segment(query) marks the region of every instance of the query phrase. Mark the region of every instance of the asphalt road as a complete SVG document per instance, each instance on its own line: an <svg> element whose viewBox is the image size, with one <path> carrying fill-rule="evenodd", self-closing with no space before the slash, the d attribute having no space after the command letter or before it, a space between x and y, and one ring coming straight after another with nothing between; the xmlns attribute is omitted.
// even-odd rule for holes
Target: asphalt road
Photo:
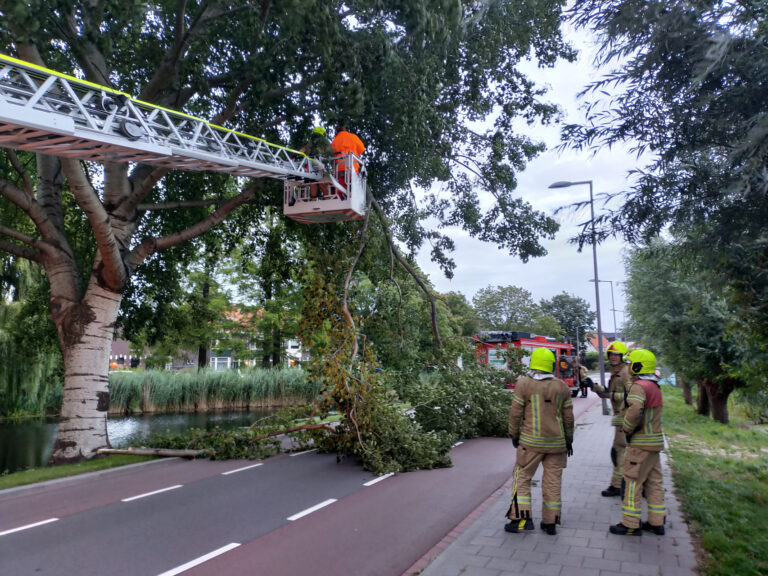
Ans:
<svg viewBox="0 0 768 576"><path fill-rule="evenodd" d="M484 438L464 442L452 449L453 468L396 475L377 479L348 460L339 464L334 456L311 453L283 455L260 462L165 461L23 489L0 492L0 575L145 575L149 576L246 574L260 576L309 575L399 576L511 476L515 455L509 440ZM597 400L592 396L574 401L577 416Z"/></svg>

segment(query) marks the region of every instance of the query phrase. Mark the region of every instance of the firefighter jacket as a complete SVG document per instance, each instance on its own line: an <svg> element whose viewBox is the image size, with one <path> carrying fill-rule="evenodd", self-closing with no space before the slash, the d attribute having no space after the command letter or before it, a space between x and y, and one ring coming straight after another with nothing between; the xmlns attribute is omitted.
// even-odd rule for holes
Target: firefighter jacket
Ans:
<svg viewBox="0 0 768 576"><path fill-rule="evenodd" d="M570 390L564 382L550 374L533 371L530 376L523 376L517 382L513 393L509 419L509 434L511 438L519 440L520 444L540 453L561 453L566 451L566 443L572 443L574 430L573 408Z"/></svg>
<svg viewBox="0 0 768 576"><path fill-rule="evenodd" d="M621 363L615 366L608 366L610 374L607 390L598 384L593 385L593 390L599 397L610 399L613 411L612 426L621 427L623 423L623 418L622 411L624 407L625 398L631 384L631 379L629 369L629 365L625 363Z"/></svg>
<svg viewBox="0 0 768 576"><path fill-rule="evenodd" d="M623 429L628 438L628 445L648 451L657 452L662 451L664 444L662 429L662 393L656 377L652 375L643 375L632 384L627 397L627 406L623 421Z"/></svg>

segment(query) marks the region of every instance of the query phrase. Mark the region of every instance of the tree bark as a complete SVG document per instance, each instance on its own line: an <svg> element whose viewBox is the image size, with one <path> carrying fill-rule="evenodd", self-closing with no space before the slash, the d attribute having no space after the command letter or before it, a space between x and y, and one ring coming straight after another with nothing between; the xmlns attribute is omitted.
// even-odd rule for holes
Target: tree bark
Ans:
<svg viewBox="0 0 768 576"><path fill-rule="evenodd" d="M109 447L106 424L109 401L108 378L107 370L115 323L122 296L99 286L93 277L81 302L74 303L61 313L52 315L59 331L65 371L61 413L58 434L50 460L51 465L80 461L84 458L93 458L99 448Z"/></svg>
<svg viewBox="0 0 768 576"><path fill-rule="evenodd" d="M681 376L680 379L684 402L688 405L692 405L692 392L690 382L685 378Z"/></svg>
<svg viewBox="0 0 768 576"><path fill-rule="evenodd" d="M709 394L703 382L698 382L697 385L698 389L697 404L697 412L699 415L708 416L710 415L710 407Z"/></svg>

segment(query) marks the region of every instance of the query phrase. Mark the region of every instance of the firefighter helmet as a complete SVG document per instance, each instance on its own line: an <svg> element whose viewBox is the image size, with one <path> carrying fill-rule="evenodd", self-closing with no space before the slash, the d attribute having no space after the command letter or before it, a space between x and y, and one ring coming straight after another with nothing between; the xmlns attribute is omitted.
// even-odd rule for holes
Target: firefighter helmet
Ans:
<svg viewBox="0 0 768 576"><path fill-rule="evenodd" d="M552 373L554 372L555 357L554 353L548 348L537 348L532 352L529 366L531 370L538 370L543 372Z"/></svg>
<svg viewBox="0 0 768 576"><path fill-rule="evenodd" d="M616 341L610 343L606 350L606 359L609 359L609 354L614 353L619 354L623 359L628 352L629 351L627 345L620 341L616 340Z"/></svg>
<svg viewBox="0 0 768 576"><path fill-rule="evenodd" d="M326 136L326 132L325 128L321 126L318 126L314 128L312 132L316 134L318 134L322 136Z"/></svg>
<svg viewBox="0 0 768 576"><path fill-rule="evenodd" d="M654 374L657 363L655 355L647 349L635 349L630 352L627 357L630 362L630 367L631 373L635 375L650 374Z"/></svg>

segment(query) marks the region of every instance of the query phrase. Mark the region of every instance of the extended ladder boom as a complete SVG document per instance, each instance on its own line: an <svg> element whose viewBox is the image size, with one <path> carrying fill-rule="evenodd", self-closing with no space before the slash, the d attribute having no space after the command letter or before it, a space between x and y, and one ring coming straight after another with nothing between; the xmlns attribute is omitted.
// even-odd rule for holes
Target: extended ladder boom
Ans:
<svg viewBox="0 0 768 576"><path fill-rule="evenodd" d="M320 180L323 176L316 163L302 153L215 125L201 119L134 99L130 95L0 54L0 147L15 148L54 155L104 162L138 162L191 171L207 170L230 173L239 176Z"/></svg>

